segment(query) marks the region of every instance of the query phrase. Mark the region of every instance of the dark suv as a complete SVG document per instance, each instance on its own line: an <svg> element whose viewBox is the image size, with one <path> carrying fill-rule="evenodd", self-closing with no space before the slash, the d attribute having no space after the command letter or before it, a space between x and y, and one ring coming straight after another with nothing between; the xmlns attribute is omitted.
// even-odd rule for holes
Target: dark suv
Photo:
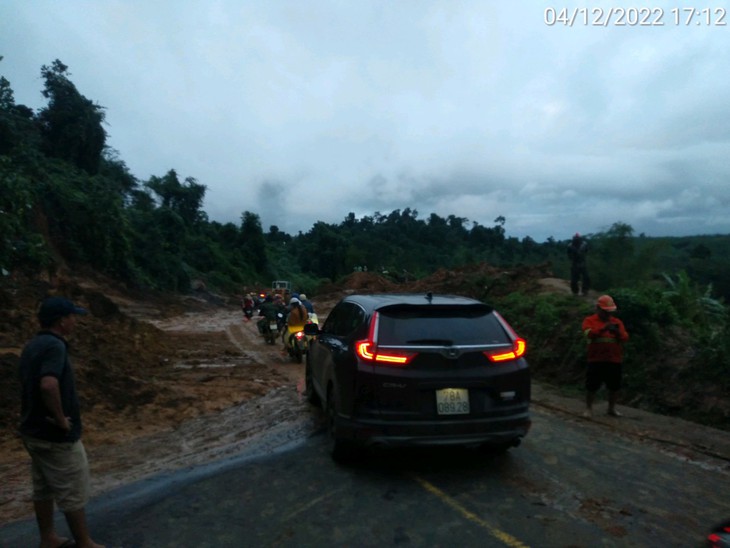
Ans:
<svg viewBox="0 0 730 548"><path fill-rule="evenodd" d="M333 457L337 460L349 458L358 445L373 446L451 445L486 446L501 450L518 445L529 429L530 374L525 357L526 344L491 306L467 297L425 294L348 295L334 307L321 328L314 324L304 327L307 334L316 336L311 343L306 362L306 392L310 402L322 405L326 412Z"/></svg>

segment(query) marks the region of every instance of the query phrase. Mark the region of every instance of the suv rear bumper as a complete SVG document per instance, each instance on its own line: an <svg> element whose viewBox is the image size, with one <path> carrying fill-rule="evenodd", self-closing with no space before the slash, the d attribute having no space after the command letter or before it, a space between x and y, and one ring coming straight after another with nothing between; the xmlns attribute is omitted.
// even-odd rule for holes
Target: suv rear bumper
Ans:
<svg viewBox="0 0 730 548"><path fill-rule="evenodd" d="M411 421L399 421L338 417L337 426L338 438L369 446L428 446L497 444L517 442L527 434L531 425L529 411L516 415L475 419Z"/></svg>

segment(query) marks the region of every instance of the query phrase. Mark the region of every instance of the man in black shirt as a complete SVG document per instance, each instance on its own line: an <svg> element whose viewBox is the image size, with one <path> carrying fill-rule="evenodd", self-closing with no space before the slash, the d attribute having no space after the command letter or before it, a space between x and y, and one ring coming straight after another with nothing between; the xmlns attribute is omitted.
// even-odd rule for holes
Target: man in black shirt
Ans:
<svg viewBox="0 0 730 548"><path fill-rule="evenodd" d="M42 547L58 547L69 541L56 534L53 515L55 502L64 514L77 547L100 547L90 538L84 510L90 495L88 460L81 440L82 426L73 369L68 358L66 337L72 332L76 324L76 316L88 314L86 310L61 297L48 297L41 305L37 316L42 329L25 346L20 358L21 398L21 420L19 430L24 444L32 460L33 503L40 534Z"/></svg>

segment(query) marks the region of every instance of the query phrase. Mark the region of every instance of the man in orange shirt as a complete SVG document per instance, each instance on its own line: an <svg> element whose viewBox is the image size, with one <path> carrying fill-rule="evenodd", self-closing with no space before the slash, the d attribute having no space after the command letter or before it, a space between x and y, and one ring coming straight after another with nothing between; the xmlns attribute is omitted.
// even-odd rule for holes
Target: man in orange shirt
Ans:
<svg viewBox="0 0 730 548"><path fill-rule="evenodd" d="M617 308L613 298L608 295L602 295L596 301L596 313L585 318L582 324L582 329L587 341L586 409L583 416L592 417L592 405L597 391L605 382L608 392L608 415L616 417L622 416L615 408L622 379L623 344L628 340L629 336L621 320L613 316Z"/></svg>

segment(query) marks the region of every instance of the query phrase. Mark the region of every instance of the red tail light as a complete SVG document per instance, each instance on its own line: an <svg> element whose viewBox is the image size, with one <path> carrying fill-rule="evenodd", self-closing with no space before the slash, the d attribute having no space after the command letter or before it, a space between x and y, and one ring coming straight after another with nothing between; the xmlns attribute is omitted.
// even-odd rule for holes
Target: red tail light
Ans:
<svg viewBox="0 0 730 548"><path fill-rule="evenodd" d="M520 337L514 340L512 349L506 351L502 349L483 352L492 362L500 362L518 359L526 353L526 341Z"/></svg>
<svg viewBox="0 0 730 548"><path fill-rule="evenodd" d="M514 360L523 356L526 351L526 341L517 335L513 329L499 313L495 311L494 314L503 327L511 336L513 340L513 348L510 350L503 350L501 349L489 351L485 351L484 354L493 362L500 362Z"/></svg>
<svg viewBox="0 0 730 548"><path fill-rule="evenodd" d="M369 340L356 342L356 352L359 357L366 361L372 361L380 364L397 365L406 365L418 354L414 352L388 351L388 353L378 352L376 344Z"/></svg>
<svg viewBox="0 0 730 548"><path fill-rule="evenodd" d="M303 339L305 336L304 332L302 331L300 331L295 333L295 338L299 340Z"/></svg>

